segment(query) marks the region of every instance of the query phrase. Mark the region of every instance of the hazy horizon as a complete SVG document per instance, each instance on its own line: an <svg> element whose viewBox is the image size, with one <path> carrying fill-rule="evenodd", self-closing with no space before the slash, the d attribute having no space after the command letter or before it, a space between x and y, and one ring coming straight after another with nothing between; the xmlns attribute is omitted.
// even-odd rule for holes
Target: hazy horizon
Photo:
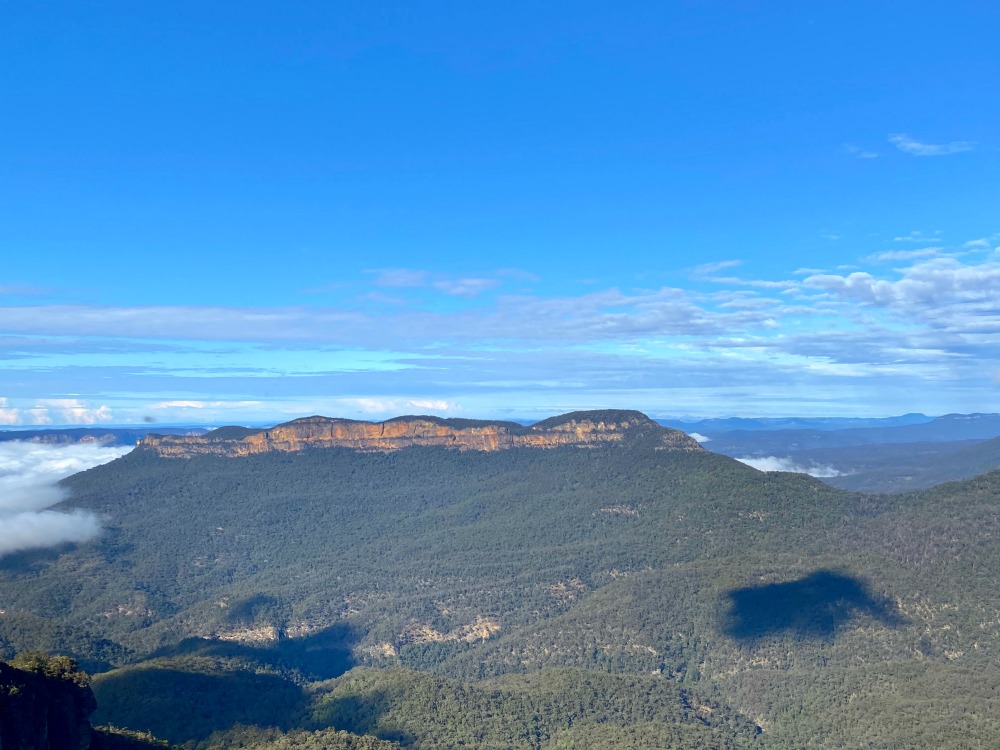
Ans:
<svg viewBox="0 0 1000 750"><path fill-rule="evenodd" d="M284 416L267 419L240 419L238 415L233 415L233 421L201 421L197 420L162 422L155 421L21 424L0 424L0 432L47 430L72 430L92 428L120 429L191 428L235 425L251 427L271 425L311 416L317 416L375 422L401 417L418 416L436 416L448 419L490 419L520 422L527 424L538 422L550 417L559 416L568 412L556 412L528 418L510 414L500 417L485 417L475 414L432 414L425 412L409 412L369 418L331 414L302 414L288 417ZM794 420L813 421L825 420L862 421L890 420L911 415L926 417L931 420L950 415L966 416L977 414L996 414L993 412L978 412L939 414L925 414L921 412L910 412L899 414L864 415L847 417L830 414L807 415L797 414L766 415L725 413L710 415L694 415L650 413L644 410L621 407L621 409L639 411L654 420L697 423L703 421L737 419L768 421ZM599 411L609 407L597 407L572 411Z"/></svg>

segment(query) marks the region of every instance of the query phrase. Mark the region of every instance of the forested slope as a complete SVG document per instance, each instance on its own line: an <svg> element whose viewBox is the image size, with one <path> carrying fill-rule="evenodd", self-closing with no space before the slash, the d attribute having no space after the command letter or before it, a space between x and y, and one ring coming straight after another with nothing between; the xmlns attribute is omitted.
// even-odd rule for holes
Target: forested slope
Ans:
<svg viewBox="0 0 1000 750"><path fill-rule="evenodd" d="M276 727L278 732L351 730L412 747L607 747L900 747L973 747L1000 734L996 701L1000 686L1000 606L997 601L1000 475L993 474L919 493L877 497L838 490L803 475L765 474L712 452L663 450L658 436L647 432L601 447L516 448L494 453L415 447L384 454L327 449L231 458L164 459L138 452L69 479L73 506L94 510L107 520L103 537L85 546L4 559L0 573L7 613L0 617L0 635L8 652L38 647L68 650L100 672L94 682L101 719L204 746L223 746L249 725ZM254 742L285 742L264 732Z"/></svg>

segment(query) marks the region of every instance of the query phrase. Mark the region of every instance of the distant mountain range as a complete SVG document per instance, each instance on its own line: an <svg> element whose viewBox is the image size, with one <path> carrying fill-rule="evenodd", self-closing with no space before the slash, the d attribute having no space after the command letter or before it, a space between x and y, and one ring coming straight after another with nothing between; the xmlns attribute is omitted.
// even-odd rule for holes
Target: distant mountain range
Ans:
<svg viewBox="0 0 1000 750"><path fill-rule="evenodd" d="M175 435L201 435L208 431L205 427L168 427L162 426L136 427L116 427L112 428L95 426L88 427L0 430L0 441L26 441L49 444L62 444L93 443L109 446L123 446L134 445L151 433Z"/></svg>
<svg viewBox="0 0 1000 750"><path fill-rule="evenodd" d="M658 420L661 424L691 433L697 433L710 438L713 450L731 455L736 451L751 449L759 453L772 450L802 450L825 447L920 442L944 442L960 440L984 440L1000 436L1000 414L950 414L934 418L912 415L881 420L828 419L778 420L704 420L683 426L672 420ZM853 423L858 421L887 423L864 426ZM798 427L787 427L787 423L801 423Z"/></svg>
<svg viewBox="0 0 1000 750"><path fill-rule="evenodd" d="M694 431L706 435L742 430L758 431L765 430L838 430L854 428L875 428L901 426L931 422L936 418L918 413L911 413L905 415L881 418L854 418L820 417L809 418L793 417L765 418L747 418L735 417L692 420L670 419L658 419L659 424L688 432Z"/></svg>
<svg viewBox="0 0 1000 750"><path fill-rule="evenodd" d="M775 465L813 473L834 486L874 492L898 492L929 487L942 482L962 479L1000 467L1000 449L995 441L1000 435L1000 414L950 414L933 419L916 413L883 420L828 419L746 420L739 419L705 420L679 427L697 436L708 450L763 465L771 458ZM680 422L666 421L669 426L678 426ZM787 427L791 424L801 425L794 430Z"/></svg>

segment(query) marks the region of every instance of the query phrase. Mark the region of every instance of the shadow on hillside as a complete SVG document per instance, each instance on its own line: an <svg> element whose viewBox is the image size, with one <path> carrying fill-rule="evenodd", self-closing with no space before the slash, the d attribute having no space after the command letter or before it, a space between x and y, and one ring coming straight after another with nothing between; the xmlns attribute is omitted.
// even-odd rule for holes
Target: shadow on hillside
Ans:
<svg viewBox="0 0 1000 750"><path fill-rule="evenodd" d="M314 714L313 721L320 726L341 729L358 735L372 735L384 740L395 742L405 746L410 746L415 742L416 738L394 726L382 726L381 721L389 706L389 699L383 691L375 691L357 695L348 695L326 700ZM426 719L428 724L437 718L429 715Z"/></svg>
<svg viewBox="0 0 1000 750"><path fill-rule="evenodd" d="M794 581L736 589L728 593L730 608L723 630L727 635L741 641L753 641L762 637L787 632L801 638L828 639L834 637L839 630L861 615L871 617L891 627L897 627L905 622L893 602L874 596L862 579L838 572L821 570Z"/></svg>
<svg viewBox="0 0 1000 750"><path fill-rule="evenodd" d="M149 655L146 659L189 657L207 657L230 660L248 665L263 665L282 672L293 672L302 678L311 681L336 678L355 666L350 653L351 644L358 640L355 631L346 624L336 624L301 638L284 638L274 643L257 646L231 641L201 638L188 638L177 644L159 649Z"/></svg>
<svg viewBox="0 0 1000 750"><path fill-rule="evenodd" d="M99 707L91 720L96 724L109 724L152 733L173 743L204 740L213 733L240 725L280 728L286 730L302 725L306 717L309 699L302 687L280 676L233 670L207 672L195 671L181 660L170 660L161 665L131 667L105 674L91 684Z"/></svg>
<svg viewBox="0 0 1000 750"><path fill-rule="evenodd" d="M0 557L0 572L18 575L38 573L45 567L58 559L60 555L76 546L69 543L48 548L25 550L9 553Z"/></svg>
<svg viewBox="0 0 1000 750"><path fill-rule="evenodd" d="M337 677L354 667L349 648L355 637L350 627L338 624L302 638L285 638L273 644L257 646L213 639L191 638L148 655L142 662L99 676L92 685L99 704L93 722L150 732L173 743L205 740L213 734L241 725L248 727L275 727L285 731L309 726L310 696L301 683Z"/></svg>

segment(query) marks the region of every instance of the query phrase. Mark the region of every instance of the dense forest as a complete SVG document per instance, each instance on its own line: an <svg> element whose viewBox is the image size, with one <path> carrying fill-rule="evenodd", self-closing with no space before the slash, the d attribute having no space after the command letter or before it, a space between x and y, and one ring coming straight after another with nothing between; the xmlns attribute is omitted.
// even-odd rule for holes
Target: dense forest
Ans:
<svg viewBox="0 0 1000 750"><path fill-rule="evenodd" d="M708 451L669 451L645 433L615 445L482 452L416 447L383 454L332 448L234 458L165 459L139 451L66 480L71 506L93 510L104 519L104 534L92 543L0 558L0 646L8 658L32 649L67 654L93 675L96 724L126 728L191 748L598 748L990 748L1000 734L1000 613L994 589L1000 573L1000 472L911 494L871 495L837 489L800 474L766 474Z"/></svg>

